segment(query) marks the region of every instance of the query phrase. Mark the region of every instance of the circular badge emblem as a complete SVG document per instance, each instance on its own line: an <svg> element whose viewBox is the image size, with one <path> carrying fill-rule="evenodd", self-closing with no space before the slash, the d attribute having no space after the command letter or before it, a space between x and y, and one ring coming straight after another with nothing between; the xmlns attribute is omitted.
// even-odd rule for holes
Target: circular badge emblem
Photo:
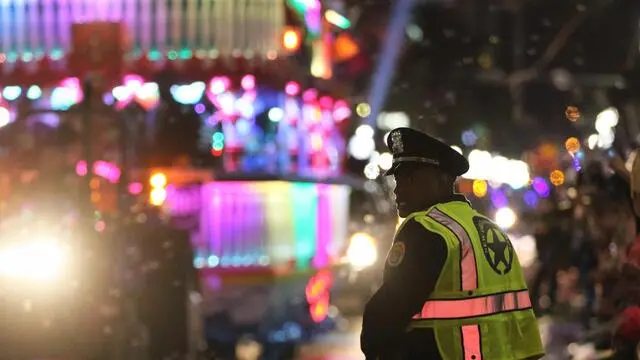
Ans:
<svg viewBox="0 0 640 360"><path fill-rule="evenodd" d="M393 267L397 266L402 263L405 254L406 248L404 242L395 242L391 248L387 257L387 264Z"/></svg>
<svg viewBox="0 0 640 360"><path fill-rule="evenodd" d="M500 275L505 275L510 272L515 255L513 247L506 234L496 225L487 219L482 217L474 217L473 221L479 234L483 252L488 263L494 272Z"/></svg>

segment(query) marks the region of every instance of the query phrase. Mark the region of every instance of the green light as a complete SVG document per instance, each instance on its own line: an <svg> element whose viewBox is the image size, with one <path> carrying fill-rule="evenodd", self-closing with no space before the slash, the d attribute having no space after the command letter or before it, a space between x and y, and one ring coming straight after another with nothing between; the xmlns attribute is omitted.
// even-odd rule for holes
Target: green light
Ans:
<svg viewBox="0 0 640 360"><path fill-rule="evenodd" d="M212 138L213 142L220 142L224 141L224 134L221 132L217 132L213 134Z"/></svg>
<svg viewBox="0 0 640 360"><path fill-rule="evenodd" d="M33 60L34 58L34 54L31 52L25 52L22 56L22 61L25 62L29 62Z"/></svg>
<svg viewBox="0 0 640 360"><path fill-rule="evenodd" d="M51 51L50 58L53 60L59 60L63 58L64 54L64 53L62 49L54 49Z"/></svg>
<svg viewBox="0 0 640 360"><path fill-rule="evenodd" d="M304 15L307 9L307 7L303 1L299 0L288 0L289 5L300 15Z"/></svg>
<svg viewBox="0 0 640 360"><path fill-rule="evenodd" d="M304 269L309 267L316 250L317 230L317 224L318 196L316 184L310 183L294 183L292 187L292 195L294 214L295 256L298 267Z"/></svg>
<svg viewBox="0 0 640 360"><path fill-rule="evenodd" d="M154 49L154 50L149 51L148 56L149 60L154 61L158 61L162 59L162 55L160 51Z"/></svg>
<svg viewBox="0 0 640 360"><path fill-rule="evenodd" d="M168 52L167 56L169 60L176 60L178 57L178 53L174 50L172 50Z"/></svg>
<svg viewBox="0 0 640 360"><path fill-rule="evenodd" d="M18 54L14 51L12 51L7 54L7 61L11 63L14 62L16 62L18 58Z"/></svg>
<svg viewBox="0 0 640 360"><path fill-rule="evenodd" d="M224 145L221 143L216 143L212 144L212 149L215 151L221 151L223 149Z"/></svg>
<svg viewBox="0 0 640 360"><path fill-rule="evenodd" d="M342 29L347 29L351 27L351 22L345 17L337 12L333 10L327 10L325 14L325 19L330 23Z"/></svg>
<svg viewBox="0 0 640 360"><path fill-rule="evenodd" d="M182 49L179 54L180 59L189 59L193 57L193 52L189 49Z"/></svg>
<svg viewBox="0 0 640 360"><path fill-rule="evenodd" d="M137 59L141 57L142 55L142 50L139 48L137 48L132 52L132 56Z"/></svg>

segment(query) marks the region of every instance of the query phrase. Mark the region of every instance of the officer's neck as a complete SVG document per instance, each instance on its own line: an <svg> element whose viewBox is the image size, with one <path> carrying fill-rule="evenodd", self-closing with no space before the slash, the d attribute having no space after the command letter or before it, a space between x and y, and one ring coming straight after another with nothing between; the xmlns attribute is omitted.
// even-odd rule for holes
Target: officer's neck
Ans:
<svg viewBox="0 0 640 360"><path fill-rule="evenodd" d="M455 200L455 194L452 192L447 192L439 194L434 194L434 196L429 199L426 199L422 205L421 208L425 210L437 204L449 202Z"/></svg>

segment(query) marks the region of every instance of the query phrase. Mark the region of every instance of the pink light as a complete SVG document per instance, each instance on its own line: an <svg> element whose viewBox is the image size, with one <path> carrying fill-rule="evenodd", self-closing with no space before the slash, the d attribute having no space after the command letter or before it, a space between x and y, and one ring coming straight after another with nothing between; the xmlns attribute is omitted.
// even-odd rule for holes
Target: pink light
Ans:
<svg viewBox="0 0 640 360"><path fill-rule="evenodd" d="M94 170L97 175L102 177L113 183L117 183L120 177L120 169L116 165L103 161L97 161L94 165Z"/></svg>
<svg viewBox="0 0 640 360"><path fill-rule="evenodd" d="M123 79L124 86L129 88L133 90L135 90L141 87L144 83L145 82L143 78L138 75L133 74L129 74L124 76Z"/></svg>
<svg viewBox="0 0 640 360"><path fill-rule="evenodd" d="M75 77L69 77L71 78L66 78L61 81L60 84L61 86L69 88L75 88L79 89L81 88L79 79Z"/></svg>
<svg viewBox="0 0 640 360"><path fill-rule="evenodd" d="M87 165L85 161L79 161L76 166L76 171L77 175L82 176L86 176L87 174Z"/></svg>
<svg viewBox="0 0 640 360"><path fill-rule="evenodd" d="M327 96L324 96L320 98L319 101L321 107L327 109L332 107L333 105L333 100L331 97Z"/></svg>
<svg viewBox="0 0 640 360"><path fill-rule="evenodd" d="M350 117L351 115L351 110L347 107L339 107L341 108L336 108L333 112L333 117L336 122L340 122Z"/></svg>
<svg viewBox="0 0 640 360"><path fill-rule="evenodd" d="M103 161L95 161L93 169L95 174L106 179L112 183L118 183L121 173L120 169L116 165ZM87 165L85 161L79 161L76 166L76 173L80 176L87 176Z"/></svg>
<svg viewBox="0 0 640 360"><path fill-rule="evenodd" d="M318 191L319 196L318 203L317 234L316 251L313 260L313 264L317 270L318 269L328 266L330 258L329 255L329 251L332 240L332 233L333 233L331 213L332 210L329 186L325 184L318 184Z"/></svg>
<svg viewBox="0 0 640 360"><path fill-rule="evenodd" d="M212 94L217 95L221 94L228 90L228 87L230 82L229 78L225 77L214 77L210 82L209 86L209 90Z"/></svg>
<svg viewBox="0 0 640 360"><path fill-rule="evenodd" d="M290 96L296 96L300 91L300 85L297 83L293 81L289 82L288 82L285 87L285 93Z"/></svg>
<svg viewBox="0 0 640 360"><path fill-rule="evenodd" d="M241 83L241 85L244 90L251 90L255 89L256 84L256 80L254 76L252 75L246 75L242 78Z"/></svg>
<svg viewBox="0 0 640 360"><path fill-rule="evenodd" d="M351 115L351 110L348 105L344 100L339 100L337 101L336 101L334 106L333 117L336 122L340 122L350 117Z"/></svg>
<svg viewBox="0 0 640 360"><path fill-rule="evenodd" d="M224 115L229 116L233 115L235 112L235 105L236 99L234 95L230 93L222 93L222 94L215 96L213 102L214 104Z"/></svg>
<svg viewBox="0 0 640 360"><path fill-rule="evenodd" d="M81 87L79 79L75 77L71 77L63 79L60 83L61 87L63 87L73 91L72 99L70 99L72 103L76 104L82 101L83 97L82 87Z"/></svg>
<svg viewBox="0 0 640 360"><path fill-rule="evenodd" d="M94 228L97 232L103 232L106 228L106 223L103 221L97 221L99 222L95 223Z"/></svg>
<svg viewBox="0 0 640 360"><path fill-rule="evenodd" d="M135 183L130 183L128 186L128 192L133 195L139 195L143 190L143 186L142 184L138 182L133 182Z"/></svg>
<svg viewBox="0 0 640 360"><path fill-rule="evenodd" d="M303 97L303 101L308 102L309 102L313 101L317 99L318 93L316 89L309 89L305 91L302 96Z"/></svg>

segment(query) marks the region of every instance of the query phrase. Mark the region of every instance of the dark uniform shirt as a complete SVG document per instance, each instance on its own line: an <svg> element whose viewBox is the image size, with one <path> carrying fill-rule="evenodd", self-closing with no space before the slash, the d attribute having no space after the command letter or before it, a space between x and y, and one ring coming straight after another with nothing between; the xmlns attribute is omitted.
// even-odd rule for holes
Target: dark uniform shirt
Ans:
<svg viewBox="0 0 640 360"><path fill-rule="evenodd" d="M428 230L412 218L401 229L395 236L394 243L401 242L405 244L405 252L401 262L395 266L391 266L388 260L385 266L383 284L368 302L365 308L361 337L361 348L367 359L423 359L436 360L441 359L432 329L415 329L407 332L408 325L415 314L419 313L423 305L433 291L447 257L447 247L445 241L440 234ZM466 201L463 195L453 195L452 201Z"/></svg>

